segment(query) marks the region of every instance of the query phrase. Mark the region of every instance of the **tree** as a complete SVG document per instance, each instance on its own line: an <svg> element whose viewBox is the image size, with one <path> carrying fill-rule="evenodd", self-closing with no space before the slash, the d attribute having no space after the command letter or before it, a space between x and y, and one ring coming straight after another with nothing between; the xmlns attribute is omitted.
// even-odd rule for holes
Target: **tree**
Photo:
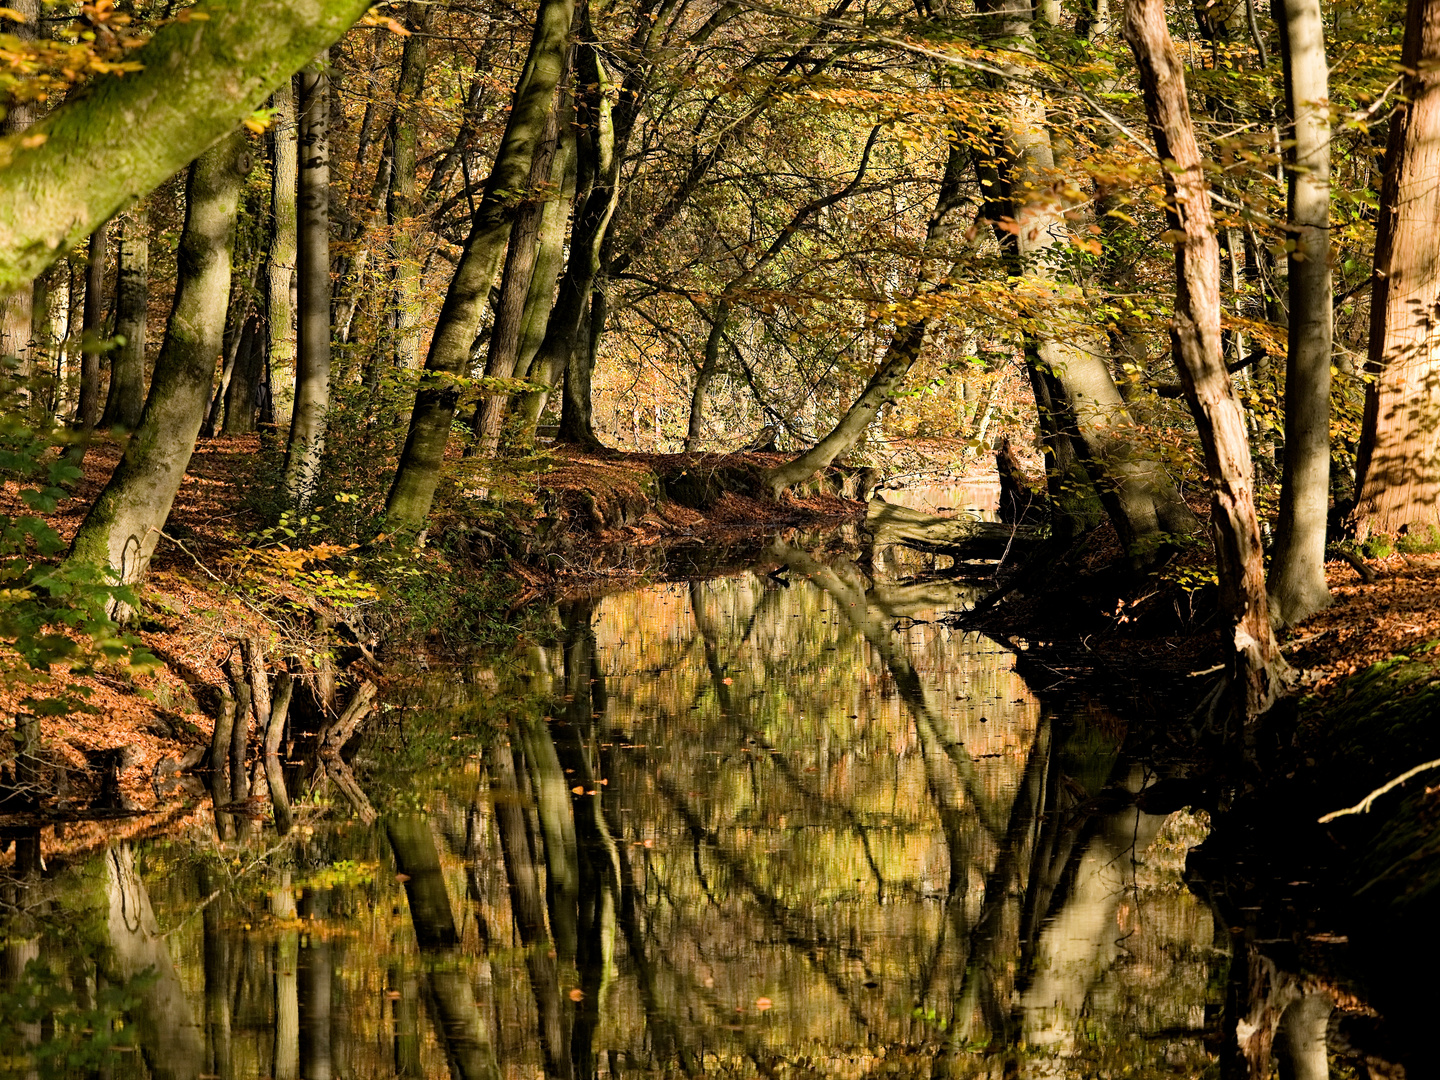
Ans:
<svg viewBox="0 0 1440 1080"><path fill-rule="evenodd" d="M1294 128L1285 159L1289 189L1289 225L1294 231L1294 246L1289 255L1289 317L1285 409L1285 457L1277 536L1268 583L1271 618L1283 626L1298 622L1329 604L1330 597L1323 570L1329 499L1332 296L1330 261L1330 133L1328 75L1320 0L1278 0L1273 6L1280 27L1288 118Z"/></svg>
<svg viewBox="0 0 1440 1080"><path fill-rule="evenodd" d="M300 77L298 153L297 271L299 303L294 403L284 470L287 499L299 510L308 506L321 467L330 387L331 301L329 245L329 187L330 183L328 54L323 52L317 60L305 68Z"/></svg>
<svg viewBox="0 0 1440 1080"><path fill-rule="evenodd" d="M142 70L104 76L22 134L0 139L0 294L8 294L28 283L131 200L144 195L189 164L200 152L223 137L299 67L342 34L369 6L369 0L212 0L192 10L190 18L167 23L134 58Z"/></svg>
<svg viewBox="0 0 1440 1080"><path fill-rule="evenodd" d="M474 215L461 259L453 276L434 331L422 381L415 400L405 444L387 501L386 520L389 530L418 531L429 513L459 395L456 378L465 375L483 306L488 299L511 229L516 209L512 194L524 188L564 64L564 55L574 11L573 0L541 0L529 52L514 93L501 144Z"/></svg>
<svg viewBox="0 0 1440 1080"><path fill-rule="evenodd" d="M143 577L191 457L207 404L222 337L230 287L234 223L241 187L252 163L242 133L237 130L201 155L191 167L186 184L186 212L179 253L175 299L141 419L107 485L91 507L72 544L68 559L74 565L102 568L127 585Z"/></svg>
<svg viewBox="0 0 1440 1080"><path fill-rule="evenodd" d="M1440 294L1440 191L1433 179L1440 171L1440 0L1409 0L1403 50L1405 106L1391 119L1376 239L1368 353L1365 370L1371 381L1367 387L1363 431L1357 459L1357 501L1354 518L1358 538L1440 526L1440 342L1433 327Z"/></svg>
<svg viewBox="0 0 1440 1080"><path fill-rule="evenodd" d="M1263 552L1251 485L1253 476L1243 411L1225 365L1220 330L1219 248L1214 229L1209 190L1186 95L1184 67L1166 25L1164 0L1126 0L1124 34L1135 58L1166 191L1167 214L1175 240L1176 298L1170 333L1173 353L1189 407L1197 427L1213 494L1211 523L1220 587L1221 610L1229 623L1231 647L1227 662L1238 713L1248 721L1266 711L1280 693L1286 668L1271 627L1264 583Z"/></svg>
<svg viewBox="0 0 1440 1080"><path fill-rule="evenodd" d="M133 430L139 422L145 395L145 357L149 292L148 288L149 218L146 206L143 202L128 214L121 227L121 238L118 246L114 332L118 340L111 354L111 376L101 426Z"/></svg>
<svg viewBox="0 0 1440 1080"><path fill-rule="evenodd" d="M291 293L295 277L297 245L297 126L296 101L292 80L286 79L276 90L271 100L275 111L269 133L272 162L271 213L270 242L265 263L265 346L267 371L272 372L294 364L295 341L292 323Z"/></svg>

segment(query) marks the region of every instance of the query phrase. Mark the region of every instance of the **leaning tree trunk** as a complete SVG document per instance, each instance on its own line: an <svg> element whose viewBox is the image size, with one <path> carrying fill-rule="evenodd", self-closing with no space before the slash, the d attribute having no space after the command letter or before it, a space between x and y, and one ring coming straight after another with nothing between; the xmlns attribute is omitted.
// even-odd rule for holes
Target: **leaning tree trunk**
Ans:
<svg viewBox="0 0 1440 1080"><path fill-rule="evenodd" d="M1330 395L1332 352L1332 293L1329 233L1330 122L1328 108L1328 71L1324 43L1324 24L1319 0L1279 0L1272 7L1280 24L1289 118L1293 125L1293 145L1287 153L1290 225L1296 245L1289 255L1289 322L1286 384L1284 468L1277 536L1268 583L1271 616L1278 624L1291 625L1329 605L1331 599L1324 572L1330 465Z"/></svg>
<svg viewBox="0 0 1440 1080"><path fill-rule="evenodd" d="M1266 711L1278 695L1286 668L1271 628L1264 582L1263 553L1251 486L1252 472L1244 415L1224 360L1220 326L1220 265L1207 184L1187 100L1183 65L1169 34L1163 0L1126 0L1124 35L1135 56L1166 189L1167 215L1172 231L1185 234L1175 247L1177 285L1171 336L1173 354L1202 445L1213 494L1212 521L1222 608L1230 626L1232 652L1227 660L1238 707L1247 721Z"/></svg>
<svg viewBox="0 0 1440 1080"><path fill-rule="evenodd" d="M112 353L110 384L101 425L132 430L138 425L144 402L145 351L147 330L149 225L148 211L143 201L125 220L118 249L115 311L116 317L114 330L119 342Z"/></svg>
<svg viewBox="0 0 1440 1080"><path fill-rule="evenodd" d="M266 265L265 300L266 324L266 364L270 377L267 383L272 389L275 373L293 367L295 355L295 340L292 325L291 291L295 276L297 252L297 122L295 93L292 81L287 79L273 94L272 103L275 113L270 132L272 163L271 211L272 227Z"/></svg>
<svg viewBox="0 0 1440 1080"><path fill-rule="evenodd" d="M285 485L288 501L299 510L307 506L314 492L324 448L326 414L329 402L330 363L329 162L329 101L326 51L302 73L299 109L299 171L297 272L299 303L294 403L285 464Z"/></svg>
<svg viewBox="0 0 1440 1080"><path fill-rule="evenodd" d="M1409 0L1402 63L1406 75L1402 99L1406 103L1391 120L1377 232L1368 355L1366 407L1357 465L1356 531L1361 540L1373 533L1392 535L1414 527L1440 527L1440 338L1434 332L1434 314L1440 301L1440 189L1434 178L1440 174L1440 0Z"/></svg>
<svg viewBox="0 0 1440 1080"><path fill-rule="evenodd" d="M0 141L0 295L28 283L131 200L147 193L178 172L262 104L270 92L319 51L334 41L371 6L370 0L208 0L192 9L192 17L166 23L143 48L130 57L142 70L96 77L85 89L36 124L33 132Z"/></svg>
<svg viewBox="0 0 1440 1080"><path fill-rule="evenodd" d="M523 189L563 66L574 9L574 0L541 0L529 52L518 83L495 162L485 184L459 264L453 276L433 334L421 385L417 392L406 441L387 501L386 522L390 531L420 531L431 507L459 395L456 379L467 374L471 347L507 242L516 209L511 193Z"/></svg>
<svg viewBox="0 0 1440 1080"><path fill-rule="evenodd" d="M209 398L216 357L220 349L229 292L234 224L239 195L251 161L239 130L204 153L191 167L187 183L187 209L179 250L174 304L141 420L109 482L90 509L73 542L68 563L110 570L122 584L133 584L143 576L188 465Z"/></svg>

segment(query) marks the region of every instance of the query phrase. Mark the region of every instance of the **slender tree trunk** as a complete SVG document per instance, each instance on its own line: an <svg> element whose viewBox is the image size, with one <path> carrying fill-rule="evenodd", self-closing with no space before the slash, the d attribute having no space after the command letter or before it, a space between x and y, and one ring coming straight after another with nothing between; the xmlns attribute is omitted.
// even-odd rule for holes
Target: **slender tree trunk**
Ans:
<svg viewBox="0 0 1440 1080"><path fill-rule="evenodd" d="M1319 0L1275 0L1273 7L1281 32L1288 109L1294 144L1287 152L1289 221L1296 245L1289 255L1289 321L1285 408L1285 455L1277 536L1268 583L1271 618L1280 625L1294 624L1331 603L1324 571L1330 466L1330 395L1332 352L1332 290L1329 233L1330 122L1328 104L1328 71L1324 43L1324 23Z"/></svg>
<svg viewBox="0 0 1440 1080"><path fill-rule="evenodd" d="M1368 354L1366 403L1361 443L1357 457L1357 505L1354 515L1358 537L1440 527L1440 339L1434 328L1440 297L1440 187L1434 180L1440 173L1440 0L1409 0L1402 64L1407 74L1402 94L1405 105L1392 117L1377 231Z"/></svg>
<svg viewBox="0 0 1440 1080"><path fill-rule="evenodd" d="M287 79L272 96L272 105L276 111L269 135L272 164L271 212L272 228L266 264L265 287L267 382L272 390L275 372L293 370L295 358L295 337L292 322L291 292L294 285L297 251L297 114L293 82Z"/></svg>
<svg viewBox="0 0 1440 1080"><path fill-rule="evenodd" d="M711 319L711 328L708 334L700 368L697 372L692 390L684 451L688 453L697 450L703 435L705 410L709 387L717 371L719 354L732 307L728 300L720 300Z"/></svg>
<svg viewBox="0 0 1440 1080"><path fill-rule="evenodd" d="M1189 407L1197 424L1213 494L1212 520L1222 609L1230 625L1232 648L1228 663L1240 715L1250 720L1267 710L1281 691L1286 667L1272 632L1264 583L1263 554L1253 498L1251 465L1244 415L1225 364L1220 329L1220 267L1208 188L1186 96L1183 65L1168 32L1163 0L1126 0L1124 35L1135 56L1158 157L1167 164L1163 171L1171 231L1183 232L1185 239L1175 244L1177 287L1171 335L1173 353Z"/></svg>
<svg viewBox="0 0 1440 1080"><path fill-rule="evenodd" d="M245 321L237 351L235 368L225 395L225 417L221 434L228 436L246 435L256 431L256 417L257 401L264 376L265 352L264 328L258 313L252 313Z"/></svg>
<svg viewBox="0 0 1440 1080"><path fill-rule="evenodd" d="M141 420L109 482L90 509L73 542L68 559L69 563L109 569L125 585L139 581L145 572L190 459L207 404L224 328L224 315L229 294L234 223L240 191L251 164L243 135L238 130L201 155L189 170L186 217L179 250L175 300Z"/></svg>
<svg viewBox="0 0 1440 1080"><path fill-rule="evenodd" d="M104 222L91 234L89 242L82 333L82 351L79 392L74 425L82 431L93 430L100 422L102 408L99 342L105 335L104 281L108 249L109 222Z"/></svg>
<svg viewBox="0 0 1440 1080"><path fill-rule="evenodd" d="M330 321L329 198L329 101L326 51L301 74L299 109L299 174L297 273L299 285L299 301L295 395L285 466L286 495L291 504L300 509L307 507L317 482L324 448L326 415L329 401L331 325Z"/></svg>
<svg viewBox="0 0 1440 1080"><path fill-rule="evenodd" d="M416 397L406 441L387 502L387 525L390 530L419 532L431 507L458 398L457 376L465 375L478 325L508 239L515 212L509 193L523 189L560 75L574 11L573 0L541 0L530 49L515 92L497 155L434 331L422 381Z"/></svg>
<svg viewBox="0 0 1440 1080"><path fill-rule="evenodd" d="M420 303L423 251L413 218L419 209L416 176L416 151L419 127L418 103L422 94L427 65L430 26L435 8L431 3L411 3L406 6L405 24L411 35L405 39L394 109L391 115L389 136L392 158L390 189L386 207L391 246L389 323L391 335L391 357L395 366L409 371L420 367Z"/></svg>
<svg viewBox="0 0 1440 1080"><path fill-rule="evenodd" d="M31 280L135 197L145 195L230 131L309 58L338 38L370 5L370 0L208 0L195 9L196 18L167 22L143 49L128 55L142 70L99 78L35 125L44 144L24 149L16 137L0 141L0 289L2 295Z"/></svg>
<svg viewBox="0 0 1440 1080"><path fill-rule="evenodd" d="M138 425L144 402L145 357L148 309L148 276L149 220L146 205L142 202L125 220L118 249L115 311L116 315L115 334L121 340L112 353L110 385L101 425L132 430Z"/></svg>
<svg viewBox="0 0 1440 1080"><path fill-rule="evenodd" d="M12 291L0 287L0 357L13 357L20 362L15 374L23 380L30 375L33 310L33 290L20 285ZM18 0L7 5L21 19L15 20L0 18L0 32L13 35L21 41L33 41L39 37L41 0ZM39 112L38 102L16 101L10 105L0 123L0 135L13 135L22 132L34 122Z"/></svg>

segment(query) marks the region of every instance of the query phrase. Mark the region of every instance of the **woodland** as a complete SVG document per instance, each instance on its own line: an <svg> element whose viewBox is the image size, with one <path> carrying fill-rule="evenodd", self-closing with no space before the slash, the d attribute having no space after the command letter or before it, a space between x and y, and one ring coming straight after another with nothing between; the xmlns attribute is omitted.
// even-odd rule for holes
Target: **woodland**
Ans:
<svg viewBox="0 0 1440 1080"><path fill-rule="evenodd" d="M1440 509L1440 0L406 0L11 1L0 12L0 703L10 729L0 812L43 817L73 805L59 743L79 723L96 807L128 812L114 739L182 694L217 812L266 791L282 837L293 823L280 761L290 722L304 726L338 803L372 825L377 814L341 753L406 662L556 636L529 602L600 594L627 581L697 577L742 557L816 583L852 607L874 601L799 548L860 547L871 570L898 544L982 588L960 621L1060 667L1131 683L1180 678L1186 746L1212 762L1175 781L1179 806L1299 817L1375 800L1434 766L1440 743L1422 724L1434 671ZM1393 876L1396 866L1434 868L1433 812L1419 781L1386 825L1404 839L1369 900L1417 918L1430 891ZM892 496L919 477L999 484L995 515L914 510ZM1353 856L1381 827L1366 816L1342 826ZM39 831L14 859L40 865ZM247 825L231 820L217 840L244 840ZM857 618L878 652L885 634Z"/></svg>

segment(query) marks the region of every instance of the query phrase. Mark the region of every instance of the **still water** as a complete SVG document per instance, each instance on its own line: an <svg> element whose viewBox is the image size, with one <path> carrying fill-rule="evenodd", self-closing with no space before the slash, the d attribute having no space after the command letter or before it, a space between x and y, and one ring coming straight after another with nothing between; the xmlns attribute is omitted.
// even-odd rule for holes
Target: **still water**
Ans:
<svg viewBox="0 0 1440 1080"><path fill-rule="evenodd" d="M380 819L367 827L317 796L297 799L297 829L287 838L254 824L243 841L218 845L205 808L154 835L98 845L27 892L13 887L0 1004L0 1071L16 1075L186 1078L557 1077L662 1075L981 1077L1197 1076L1215 1067L1203 1033L1223 995L1227 963L1210 912L1180 881L1186 852L1206 831L1193 814L1146 815L1115 794L1147 784L1144 767L1121 756L1123 724L1100 709L1047 712L1000 645L938 621L970 598L957 584L868 585L855 569L776 544L764 569L703 582L654 585L556 608L554 642L428 669L363 738L352 767Z"/></svg>

